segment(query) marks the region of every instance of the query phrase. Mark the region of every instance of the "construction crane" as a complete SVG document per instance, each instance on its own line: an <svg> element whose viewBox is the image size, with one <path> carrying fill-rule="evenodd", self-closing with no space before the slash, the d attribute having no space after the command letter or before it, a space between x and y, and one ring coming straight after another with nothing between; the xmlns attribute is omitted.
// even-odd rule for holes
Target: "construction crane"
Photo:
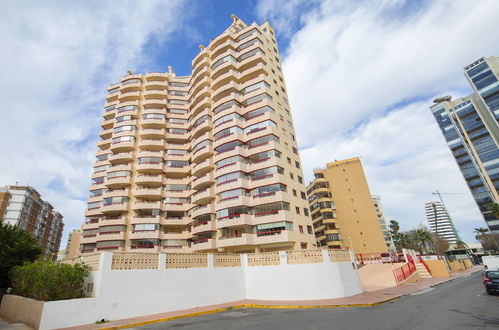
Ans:
<svg viewBox="0 0 499 330"><path fill-rule="evenodd" d="M441 195L443 194L448 195L455 195L466 194L464 193L442 193L437 190L435 191L437 192L432 192L432 195L438 195L440 201L445 212L447 216L458 241L461 241L459 234L455 227L449 212L448 211ZM435 231L438 236L437 216L436 213L436 209L434 209L435 215L434 213L435 219Z"/></svg>

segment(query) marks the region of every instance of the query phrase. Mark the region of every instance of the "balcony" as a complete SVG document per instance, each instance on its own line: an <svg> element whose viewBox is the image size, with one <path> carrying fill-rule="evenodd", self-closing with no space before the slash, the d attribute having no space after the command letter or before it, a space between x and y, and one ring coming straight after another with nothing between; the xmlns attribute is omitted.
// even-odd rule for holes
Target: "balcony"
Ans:
<svg viewBox="0 0 499 330"><path fill-rule="evenodd" d="M171 202L164 202L161 209L163 211L178 211L185 212L189 209L191 204L187 203Z"/></svg>
<svg viewBox="0 0 499 330"><path fill-rule="evenodd" d="M105 181L105 185L110 189L118 189L127 186L131 184L131 176L121 176L117 177L107 178Z"/></svg>
<svg viewBox="0 0 499 330"><path fill-rule="evenodd" d="M214 220L212 221L207 221L198 225L194 224L192 225L191 230L191 234L193 234L193 235L205 232L212 231L216 231L216 225Z"/></svg>
<svg viewBox="0 0 499 330"><path fill-rule="evenodd" d="M167 103L166 102L166 98L148 98L143 101L144 106L147 107L157 107L166 108Z"/></svg>
<svg viewBox="0 0 499 330"><path fill-rule="evenodd" d="M150 100L150 99L155 100L166 100L166 90L165 86L155 85L157 86L152 86L152 88L148 89L144 92L144 95L145 99Z"/></svg>
<svg viewBox="0 0 499 330"><path fill-rule="evenodd" d="M133 152L123 152L119 153L111 154L108 159L108 161L112 164L119 164L131 162L133 159Z"/></svg>
<svg viewBox="0 0 499 330"><path fill-rule="evenodd" d="M102 198L115 197L128 197L129 195L129 189L127 188L123 188L125 189L119 189L111 190L113 189L107 190L103 193Z"/></svg>
<svg viewBox="0 0 499 330"><path fill-rule="evenodd" d="M125 232L123 231L107 231L109 232L104 231L103 232L99 232L98 236L98 240L100 241L109 240L124 240L125 238Z"/></svg>
<svg viewBox="0 0 499 330"><path fill-rule="evenodd" d="M191 218L195 218L201 215L208 214L213 214L215 213L214 209L212 205L203 205L205 206L200 206L193 210L191 214Z"/></svg>
<svg viewBox="0 0 499 330"><path fill-rule="evenodd" d="M242 245L252 245L256 244L254 242L255 234L241 233L243 234L241 234L237 236L219 236L217 239L217 246L218 248L222 247L226 247Z"/></svg>
<svg viewBox="0 0 499 330"><path fill-rule="evenodd" d="M191 155L193 163L194 162L199 162L203 159L212 156L214 153L213 145L211 143L209 144L192 151Z"/></svg>
<svg viewBox="0 0 499 330"><path fill-rule="evenodd" d="M213 173L208 173L201 177L194 178L191 184L192 189L201 190L215 183Z"/></svg>
<svg viewBox="0 0 499 330"><path fill-rule="evenodd" d="M137 216L132 218L131 220L131 224L160 224L161 217L158 215L152 215L148 216L142 215L144 216Z"/></svg>
<svg viewBox="0 0 499 330"><path fill-rule="evenodd" d="M100 225L102 226L121 225L126 225L127 223L127 218L123 216L106 216L102 218L101 217Z"/></svg>
<svg viewBox="0 0 499 330"><path fill-rule="evenodd" d="M149 138L155 139L153 138L160 139L165 138L166 134L166 130L162 128L145 128L147 129L142 129L140 132L140 136L144 139L151 139Z"/></svg>
<svg viewBox="0 0 499 330"><path fill-rule="evenodd" d="M163 179L161 175L146 175L142 174L137 176L135 182L138 184L158 185L162 185L162 183Z"/></svg>
<svg viewBox="0 0 499 330"><path fill-rule="evenodd" d="M192 220L192 219L188 217L165 217L161 219L161 225L164 226L186 226L193 221Z"/></svg>
<svg viewBox="0 0 499 330"><path fill-rule="evenodd" d="M164 150L165 148L165 141L162 139L144 139L139 142L139 148L145 150L143 149L152 150Z"/></svg>
<svg viewBox="0 0 499 330"><path fill-rule="evenodd" d="M222 217L217 219L216 224L216 228L218 229L232 227L237 227L247 225L253 225L252 219L253 220L252 216L247 214L236 214L238 215L234 215Z"/></svg>
<svg viewBox="0 0 499 330"><path fill-rule="evenodd" d="M216 249L216 239L212 238L207 238L209 239L193 239L191 247L192 252L199 252L205 250L209 250Z"/></svg>
<svg viewBox="0 0 499 330"><path fill-rule="evenodd" d="M160 234L159 230L132 230L130 234L129 235L129 239L158 239L160 235Z"/></svg>
<svg viewBox="0 0 499 330"><path fill-rule="evenodd" d="M161 232L160 234L160 238L163 239L180 239L185 240L191 237L191 235L189 232L185 231L181 232Z"/></svg>
<svg viewBox="0 0 499 330"><path fill-rule="evenodd" d="M157 174L158 175L162 173L163 173L163 164L159 162L141 162L136 166L136 170L141 173Z"/></svg>
<svg viewBox="0 0 499 330"><path fill-rule="evenodd" d="M292 237L294 233L286 230L269 230L262 233L255 234L254 240L254 244L259 244L257 245L266 244L270 244L292 242L296 241L296 238Z"/></svg>
<svg viewBox="0 0 499 330"><path fill-rule="evenodd" d="M113 203L106 205L102 205L101 208L101 212L106 214L107 213L120 213L125 212L127 211L128 203L124 202L119 202L121 203Z"/></svg>
<svg viewBox="0 0 499 330"><path fill-rule="evenodd" d="M188 174L190 170L189 166L179 166L165 165L163 169L165 175L173 177L184 177Z"/></svg>
<svg viewBox="0 0 499 330"><path fill-rule="evenodd" d="M171 144L171 142L175 142L186 143L189 138L189 133L188 131L184 133L167 132L166 135L167 142L168 140Z"/></svg>
<svg viewBox="0 0 499 330"><path fill-rule="evenodd" d="M99 135L103 140L107 140L107 139L111 138L113 131L112 127L107 129L102 129L99 134Z"/></svg>
<svg viewBox="0 0 499 330"><path fill-rule="evenodd" d="M127 92L122 92L119 96L119 100L120 102L133 101L138 100L140 97L140 92L138 91L131 91Z"/></svg>
<svg viewBox="0 0 499 330"><path fill-rule="evenodd" d="M162 188L160 187L158 188L136 188L134 191L134 195L135 197L144 198L161 198L162 196Z"/></svg>
<svg viewBox="0 0 499 330"><path fill-rule="evenodd" d="M102 150L108 149L111 144L112 140L109 138L106 139L98 141L97 146L99 148Z"/></svg>
<svg viewBox="0 0 499 330"><path fill-rule="evenodd" d="M126 142L121 142L111 143L110 148L110 150L114 153L118 153L132 151L134 148L134 141L124 141Z"/></svg>
<svg viewBox="0 0 499 330"><path fill-rule="evenodd" d="M83 233L80 240L80 244L89 244L96 243L97 241L97 234L83 235Z"/></svg>
<svg viewBox="0 0 499 330"><path fill-rule="evenodd" d="M192 175L201 176L212 170L214 167L213 159L209 158L197 164L193 163L192 170L191 168L191 173Z"/></svg>
<svg viewBox="0 0 499 330"><path fill-rule="evenodd" d="M160 209L161 207L161 202L159 201L155 202L151 201L148 201L144 202L135 202L133 205L133 209L136 210L155 209Z"/></svg>
<svg viewBox="0 0 499 330"><path fill-rule="evenodd" d="M148 128L165 128L166 126L166 118L160 118L162 119L154 118L145 118L147 119L142 119L141 122L143 129Z"/></svg>

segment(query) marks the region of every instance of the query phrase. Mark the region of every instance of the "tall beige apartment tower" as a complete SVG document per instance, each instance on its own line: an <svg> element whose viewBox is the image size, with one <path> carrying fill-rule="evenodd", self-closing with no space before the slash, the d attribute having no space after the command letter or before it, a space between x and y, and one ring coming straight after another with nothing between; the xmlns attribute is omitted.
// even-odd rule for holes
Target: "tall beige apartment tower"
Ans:
<svg viewBox="0 0 499 330"><path fill-rule="evenodd" d="M332 248L352 248L356 254L363 253L374 253L387 252L390 242L385 239L362 166L359 157L327 163L326 168L313 170L315 178L307 188L307 192L313 224L318 246Z"/></svg>
<svg viewBox="0 0 499 330"><path fill-rule="evenodd" d="M162 252L249 252L312 248L315 244L295 134L273 28L268 23L247 25L233 14L233 23L226 31L211 41L207 47L200 46L200 52L192 61L191 76L176 76L171 67L166 73L129 74L109 87L104 112L86 215L86 221L82 226L80 254L104 250Z"/></svg>

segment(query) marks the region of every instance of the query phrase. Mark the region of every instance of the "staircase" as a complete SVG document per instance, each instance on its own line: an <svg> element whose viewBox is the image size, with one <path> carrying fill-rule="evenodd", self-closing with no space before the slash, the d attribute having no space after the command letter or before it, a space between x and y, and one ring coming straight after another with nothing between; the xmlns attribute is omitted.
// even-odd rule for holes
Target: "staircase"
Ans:
<svg viewBox="0 0 499 330"><path fill-rule="evenodd" d="M421 279L422 278L432 278L432 276L428 271L423 263L419 262L415 262L416 269Z"/></svg>

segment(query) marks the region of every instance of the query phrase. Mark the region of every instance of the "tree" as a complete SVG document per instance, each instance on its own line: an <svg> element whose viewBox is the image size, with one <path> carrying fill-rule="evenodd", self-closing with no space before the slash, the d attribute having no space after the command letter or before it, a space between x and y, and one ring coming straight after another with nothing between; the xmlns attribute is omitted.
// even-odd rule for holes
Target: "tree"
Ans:
<svg viewBox="0 0 499 330"><path fill-rule="evenodd" d="M9 273L14 266L21 265L27 262L36 260L42 253L42 248L37 243L34 237L26 231L14 226L0 223L0 288L5 288L10 286Z"/></svg>
<svg viewBox="0 0 499 330"><path fill-rule="evenodd" d="M418 228L411 231L410 234L411 237L416 246L416 249L422 254L430 252L430 248L433 242L433 235L426 227L422 226Z"/></svg>
<svg viewBox="0 0 499 330"><path fill-rule="evenodd" d="M438 234L434 233L433 236L432 250L437 254L443 254L448 250L449 250L450 245L447 239Z"/></svg>
<svg viewBox="0 0 499 330"><path fill-rule="evenodd" d="M497 246L496 242L499 238L497 234L494 236L494 234L490 233L488 228L480 227L478 228L474 228L475 238L481 243L484 250L499 250Z"/></svg>
<svg viewBox="0 0 499 330"><path fill-rule="evenodd" d="M493 215L497 218L499 218L499 204L495 203L493 203L488 206L489 211L491 211Z"/></svg>

